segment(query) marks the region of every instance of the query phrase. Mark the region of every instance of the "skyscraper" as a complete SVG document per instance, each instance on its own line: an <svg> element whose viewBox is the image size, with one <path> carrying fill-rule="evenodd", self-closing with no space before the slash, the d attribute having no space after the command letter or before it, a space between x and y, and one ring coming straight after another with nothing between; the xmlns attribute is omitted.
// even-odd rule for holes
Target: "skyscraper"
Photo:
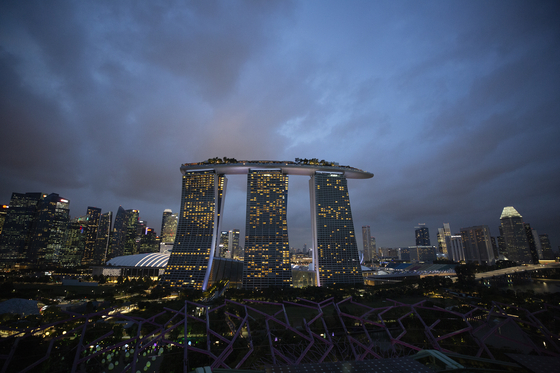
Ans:
<svg viewBox="0 0 560 373"><path fill-rule="evenodd" d="M232 254L232 258L239 260L243 258L243 254L240 245L240 233L239 229L234 229L229 231L229 235L228 239L229 249Z"/></svg>
<svg viewBox="0 0 560 373"><path fill-rule="evenodd" d="M310 183L313 246L316 253L313 258L316 259L315 268L317 275L317 285L322 286L334 284L363 284L363 280L352 216L346 178L343 173L317 171L311 176Z"/></svg>
<svg viewBox="0 0 560 373"><path fill-rule="evenodd" d="M3 227L9 210L9 206L7 205L0 205L0 238L1 236Z"/></svg>
<svg viewBox="0 0 560 373"><path fill-rule="evenodd" d="M371 258L371 260L377 260L379 256L376 245L376 240L374 236L370 237L370 248L372 253Z"/></svg>
<svg viewBox="0 0 560 373"><path fill-rule="evenodd" d="M442 228L438 228L437 241L438 239L438 249L439 253L447 254L446 237L451 235L450 227L449 223L444 223Z"/></svg>
<svg viewBox="0 0 560 373"><path fill-rule="evenodd" d="M198 171L191 171L182 169L183 174L182 186L181 210L174 247L161 281L163 285L175 287L185 287L203 290L207 287L212 265L223 209L223 198L226 190L227 180L223 175L219 175L212 168Z"/></svg>
<svg viewBox="0 0 560 373"><path fill-rule="evenodd" d="M162 221L161 234L161 242L166 243L173 243L176 235L178 219L178 214L173 214L171 209L166 209L163 213Z"/></svg>
<svg viewBox="0 0 560 373"><path fill-rule="evenodd" d="M42 265L46 265L58 263L59 255L64 243L65 230L69 221L69 200L63 198L54 192L43 198L39 203L37 213L32 225L27 253L27 261L31 263Z"/></svg>
<svg viewBox="0 0 560 373"><path fill-rule="evenodd" d="M227 231L221 231L220 234L218 248L215 253L215 257L229 258L227 257L231 258L231 254L229 246L229 232Z"/></svg>
<svg viewBox="0 0 560 373"><path fill-rule="evenodd" d="M246 230L243 279L243 288L250 289L286 286L292 286L292 278L290 262L287 217L288 177L279 170L270 169L264 170L250 169L248 173L247 190L247 203Z"/></svg>
<svg viewBox="0 0 560 373"><path fill-rule="evenodd" d="M548 234L541 234L537 237L539 237L540 244L542 248L543 258L543 259L548 260L553 260L554 258L554 254L551 247Z"/></svg>
<svg viewBox="0 0 560 373"><path fill-rule="evenodd" d="M370 226L362 226L362 232L363 248L364 262L368 262L372 260L371 239L371 235Z"/></svg>
<svg viewBox="0 0 560 373"><path fill-rule="evenodd" d="M333 162L299 159L295 162L262 160L244 161L224 157L209 159L203 162L183 164L180 169L183 176L181 206L176 238L166 270L160 282L163 286L196 288L205 290L208 285L233 272L225 267L238 268L237 262L216 257L219 243L220 223L222 219L226 182L225 174L248 174L248 181L245 253L238 243L239 231L234 229L227 238L234 258L244 257L243 267L244 281L234 280L247 288L260 288L270 286L291 286L291 273L286 215L287 201L288 174L310 175L314 269L324 285L334 283L363 283L349 201L346 182L347 178L369 179L373 174L348 166L340 166Z"/></svg>
<svg viewBox="0 0 560 373"><path fill-rule="evenodd" d="M118 256L127 255L132 255L138 253L138 246L136 240L138 234L139 218L139 210L125 210L120 205L115 219L111 241L110 251L107 256L107 260Z"/></svg>
<svg viewBox="0 0 560 373"><path fill-rule="evenodd" d="M481 226L477 226L465 228L461 228L461 233L465 257L466 262L474 262L481 264L494 265L495 259L491 241L491 235L488 226L483 225Z"/></svg>
<svg viewBox="0 0 560 373"><path fill-rule="evenodd" d="M532 259L526 233L523 224L522 217L512 205L504 208L500 218L501 223L500 227L504 242L505 250L504 255L510 260L519 263L528 264L532 263Z"/></svg>
<svg viewBox="0 0 560 373"><path fill-rule="evenodd" d="M110 212L105 213L100 216L97 235L96 246L94 253L94 263L103 264L106 262L110 243L111 241L112 215L112 211L108 211Z"/></svg>
<svg viewBox="0 0 560 373"><path fill-rule="evenodd" d="M123 255L124 249L124 245L126 237L127 213L121 205L116 213L115 220L113 226L113 230L111 236L111 243L108 252L107 256L107 260L111 259L115 257Z"/></svg>
<svg viewBox="0 0 560 373"><path fill-rule="evenodd" d="M102 263L95 262L94 256L97 239L97 234L99 226L99 221L101 214L101 209L94 207L88 207L86 215L86 223L85 230L86 238L84 251L82 259L82 265L91 265L93 264L98 265Z"/></svg>
<svg viewBox="0 0 560 373"><path fill-rule="evenodd" d="M424 226L426 225L422 223L417 227L415 228L416 246L431 246L429 234L429 229Z"/></svg>
<svg viewBox="0 0 560 373"><path fill-rule="evenodd" d="M86 229L87 225L86 216L75 218L68 223L65 233L64 244L59 257L59 265L63 267L75 267L80 265L84 253L84 249L86 241Z"/></svg>
<svg viewBox="0 0 560 373"><path fill-rule="evenodd" d="M37 216L39 204L46 195L41 193L12 193L9 210L3 228L3 232L0 238L0 260L5 263L11 263L26 262L26 249L29 243L31 228L33 223Z"/></svg>
<svg viewBox="0 0 560 373"><path fill-rule="evenodd" d="M156 233L154 229L147 226L140 235L139 238L139 253L154 253L159 252L159 241Z"/></svg>
<svg viewBox="0 0 560 373"><path fill-rule="evenodd" d="M534 234L534 230L531 227L529 223L525 223L523 224L527 239L527 243L528 243L532 261L535 265L539 263L539 257L542 257L542 253L539 253L541 245L539 241L537 246L538 235ZM535 236L537 236L537 240L535 240Z"/></svg>
<svg viewBox="0 0 560 373"><path fill-rule="evenodd" d="M456 262L465 261L465 254L463 246L462 236L457 234L452 234L454 235L446 236L446 244L448 252L448 258L451 260Z"/></svg>

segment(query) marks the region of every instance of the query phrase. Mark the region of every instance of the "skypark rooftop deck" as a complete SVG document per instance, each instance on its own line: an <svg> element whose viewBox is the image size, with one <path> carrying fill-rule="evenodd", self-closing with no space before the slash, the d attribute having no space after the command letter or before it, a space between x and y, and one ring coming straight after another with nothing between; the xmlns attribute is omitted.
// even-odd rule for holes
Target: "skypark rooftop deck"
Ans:
<svg viewBox="0 0 560 373"><path fill-rule="evenodd" d="M195 163L186 163L182 165L180 169L183 174L190 171L212 169L221 174L247 174L249 169L281 169L283 173L287 174L312 176L315 172L323 172L342 173L346 178L353 179L365 179L373 177L373 174L359 169L348 166L341 166L333 163L321 161L322 162L308 162L308 163L288 161L254 160L238 160L224 162L219 160L220 163L207 161Z"/></svg>

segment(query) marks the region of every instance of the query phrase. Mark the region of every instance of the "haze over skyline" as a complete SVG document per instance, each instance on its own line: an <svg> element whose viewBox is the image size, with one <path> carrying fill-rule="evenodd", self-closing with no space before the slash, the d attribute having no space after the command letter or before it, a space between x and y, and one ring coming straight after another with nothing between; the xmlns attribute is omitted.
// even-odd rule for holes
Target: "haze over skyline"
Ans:
<svg viewBox="0 0 560 373"><path fill-rule="evenodd" d="M502 208L511 205L540 233L548 233L554 250L560 245L560 104L560 4L556 1L319 1L209 1L140 3L136 2L2 1L0 9L0 203L8 204L12 192L57 193L70 200L71 216L84 215L89 205L116 212L119 206L140 210L140 217L160 233L162 212L167 208L179 213L181 186L180 164L216 157L280 160L316 158L356 167L374 174L373 179L348 181L358 247L362 247L361 225L369 225L379 247L413 246L415 225L426 222L433 245L438 227L450 222L452 234L467 226L488 225L493 236L497 236ZM300 248L311 241L308 177L289 177L288 218L290 246ZM246 176L229 176L222 229L245 228Z"/></svg>

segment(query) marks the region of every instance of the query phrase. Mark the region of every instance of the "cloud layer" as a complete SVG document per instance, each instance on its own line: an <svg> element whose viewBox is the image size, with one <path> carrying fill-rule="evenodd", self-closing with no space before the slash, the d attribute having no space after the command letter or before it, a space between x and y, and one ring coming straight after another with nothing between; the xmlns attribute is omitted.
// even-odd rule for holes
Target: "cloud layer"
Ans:
<svg viewBox="0 0 560 373"><path fill-rule="evenodd" d="M84 215L88 204L116 212L118 206L140 209L142 218L159 231L164 208L179 209L181 163L226 156L241 159L269 159L320 158L353 166L375 173L374 179L349 181L356 229L368 224L381 247L413 245L415 224L426 223L435 241L436 228L449 221L454 232L462 227L487 224L495 236L502 208L512 204L539 233L549 233L554 247L560 244L560 151L558 145L560 138L560 10L557 2L494 1L480 2L351 1L292 2L210 1L140 3L136 2L4 2L0 6L0 196L8 204L11 192L56 192L71 200L71 215ZM308 180L291 177L289 226L292 246L299 247L310 241ZM225 229L244 228L245 179L231 176L227 198Z"/></svg>

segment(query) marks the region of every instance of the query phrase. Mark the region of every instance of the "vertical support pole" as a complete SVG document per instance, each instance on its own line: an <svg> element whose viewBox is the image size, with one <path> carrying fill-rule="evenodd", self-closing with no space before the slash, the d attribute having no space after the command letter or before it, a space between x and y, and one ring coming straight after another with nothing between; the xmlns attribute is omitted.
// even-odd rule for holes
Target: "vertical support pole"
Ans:
<svg viewBox="0 0 560 373"><path fill-rule="evenodd" d="M184 313L184 332L183 349L184 347L183 356L183 372L186 373L188 372L188 360L187 356L188 356L187 352L188 350L187 345L188 347L187 340L187 302L185 299L185 304L183 309Z"/></svg>

